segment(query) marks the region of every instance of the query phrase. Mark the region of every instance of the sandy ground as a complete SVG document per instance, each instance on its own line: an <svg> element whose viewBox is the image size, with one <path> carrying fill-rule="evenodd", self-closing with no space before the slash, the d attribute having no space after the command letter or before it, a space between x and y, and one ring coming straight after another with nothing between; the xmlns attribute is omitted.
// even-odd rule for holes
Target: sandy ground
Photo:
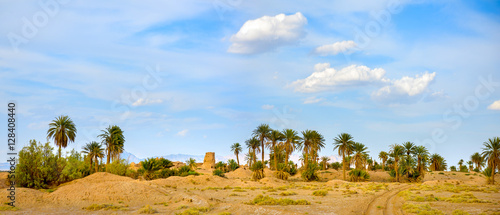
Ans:
<svg viewBox="0 0 500 215"><path fill-rule="evenodd" d="M275 178L270 170L266 170L267 177L257 182L251 181L251 172L242 168L226 174L226 178L212 176L210 171L198 170L205 175L182 177L172 177L149 181L142 181L106 173L97 173L59 186L52 192L17 187L16 206L21 209L17 211L0 211L4 214L139 214L140 209L148 204L160 214L176 214L202 207L206 208L205 214L368 214L412 214L403 209L403 205L410 204L415 206L428 204L431 208L439 210L446 214L451 214L454 210L459 209L475 214L491 214L500 213L500 185L486 186L484 176L454 172L428 172L423 183L397 183L391 182L388 174L384 172L369 172L372 178L371 182L353 183L342 181L342 171L329 170L319 172L321 180L316 182L304 182L297 176L291 177L289 181L283 181ZM267 205L251 205L246 203L252 201L257 195L267 195L274 198L288 198L294 200L304 199L311 203L310 205L289 205L285 206ZM443 200L453 195L471 194L485 203L448 202ZM112 209L90 210L83 209L93 204L106 204L116 206ZM418 201L407 196L430 196L443 199L439 201ZM7 192L5 186L0 193L3 202L7 202ZM327 191L326 196L316 196L312 193L319 190ZM0 175L3 179L5 174ZM500 180L500 175L496 177Z"/></svg>

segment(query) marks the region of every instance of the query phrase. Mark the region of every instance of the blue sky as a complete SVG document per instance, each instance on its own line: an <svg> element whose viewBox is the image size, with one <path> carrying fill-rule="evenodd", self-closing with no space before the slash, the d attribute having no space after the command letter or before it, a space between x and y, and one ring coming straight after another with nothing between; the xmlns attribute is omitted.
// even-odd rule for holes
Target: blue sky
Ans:
<svg viewBox="0 0 500 215"><path fill-rule="evenodd" d="M459 159L468 160L472 153L481 150L482 143L491 137L500 136L499 118L500 114L500 4L496 1L340 1L299 2L295 1L180 1L109 1L90 4L83 1L0 1L0 18L4 20L0 26L0 96L2 105L14 99L18 106L18 146L23 146L31 139L45 142L49 122L59 115L69 115L78 127L77 140L67 148L80 150L85 143L96 140L100 130L111 124L119 125L125 132L126 140L125 149L141 158L176 153L200 155L210 150L224 156L232 156L228 146L235 142L243 143L260 123L267 123L276 129L292 128L297 130L316 129L325 136L326 146L320 154L326 156L336 156L332 143L334 137L343 131L352 134L356 141L364 143L374 158L391 144L412 141L444 156L450 165L456 165ZM6 160L6 148L1 148L0 159ZM6 114L6 105L0 112ZM6 131L6 122L0 128Z"/></svg>

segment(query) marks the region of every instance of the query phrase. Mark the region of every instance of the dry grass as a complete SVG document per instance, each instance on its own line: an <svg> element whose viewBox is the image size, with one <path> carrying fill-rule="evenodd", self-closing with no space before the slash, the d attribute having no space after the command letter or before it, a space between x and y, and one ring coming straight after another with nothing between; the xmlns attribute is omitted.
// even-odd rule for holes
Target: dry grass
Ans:
<svg viewBox="0 0 500 215"><path fill-rule="evenodd" d="M87 207L84 207L83 209L91 211L106 210L126 210L128 209L124 206L116 206L112 204L93 204Z"/></svg>
<svg viewBox="0 0 500 215"><path fill-rule="evenodd" d="M294 200L286 198L280 198L278 199L267 196L259 195L254 199L246 204L255 205L279 205L283 206L290 205L310 205L311 203L307 201L302 199L298 200Z"/></svg>
<svg viewBox="0 0 500 215"><path fill-rule="evenodd" d="M20 208L11 206L0 206L0 211L16 211L20 210Z"/></svg>
<svg viewBox="0 0 500 215"><path fill-rule="evenodd" d="M403 205L403 210L408 213L420 215L441 215L445 214L441 211L436 209L431 208L428 204L416 204L408 203L408 202Z"/></svg>
<svg viewBox="0 0 500 215"><path fill-rule="evenodd" d="M317 196L326 196L328 192L327 190L317 190L313 192L312 195Z"/></svg>
<svg viewBox="0 0 500 215"><path fill-rule="evenodd" d="M149 205L145 205L144 207L139 210L139 213L144 214L153 214L158 212L157 210L153 208Z"/></svg>
<svg viewBox="0 0 500 215"><path fill-rule="evenodd" d="M211 211L210 210L210 208L206 207L192 207L194 208L190 208L180 213L176 213L176 215L197 215Z"/></svg>

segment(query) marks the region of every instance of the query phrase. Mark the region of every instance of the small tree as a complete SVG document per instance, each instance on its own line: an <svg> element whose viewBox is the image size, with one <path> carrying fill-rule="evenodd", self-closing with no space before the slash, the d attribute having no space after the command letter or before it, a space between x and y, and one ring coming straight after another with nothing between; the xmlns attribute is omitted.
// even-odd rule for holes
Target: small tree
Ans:
<svg viewBox="0 0 500 215"><path fill-rule="evenodd" d="M190 158L187 160L186 161L187 167L188 165L191 170L196 170L196 162L194 158Z"/></svg>
<svg viewBox="0 0 500 215"><path fill-rule="evenodd" d="M264 170L264 164L260 161L256 161L258 162L255 162L251 169L253 173L252 174L252 179L255 181L257 181L265 177Z"/></svg>

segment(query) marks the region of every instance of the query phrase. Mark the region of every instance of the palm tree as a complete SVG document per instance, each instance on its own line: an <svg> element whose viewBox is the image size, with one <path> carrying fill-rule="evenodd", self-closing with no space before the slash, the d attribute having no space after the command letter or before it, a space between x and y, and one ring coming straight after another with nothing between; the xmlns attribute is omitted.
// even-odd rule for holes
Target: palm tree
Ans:
<svg viewBox="0 0 500 215"><path fill-rule="evenodd" d="M495 172L497 164L498 165L500 165L500 138L498 137L493 137L495 138L491 138L486 142L484 142L484 146L483 150L482 155L488 162L488 165L491 166L492 174L492 184L495 184L494 179Z"/></svg>
<svg viewBox="0 0 500 215"><path fill-rule="evenodd" d="M282 132L284 136L284 141L283 139L282 145L285 151L285 163L288 164L290 154L291 155L299 146L301 138L298 136L298 132L292 129L284 129Z"/></svg>
<svg viewBox="0 0 500 215"><path fill-rule="evenodd" d="M231 147L231 151L234 152L235 156L236 154L238 166L240 165L239 162L239 156L238 156L239 154L242 150L242 148L240 144L238 143L234 143Z"/></svg>
<svg viewBox="0 0 500 215"><path fill-rule="evenodd" d="M405 152L405 148L402 146L398 144L394 144L390 146L391 148L390 152L390 156L394 158L394 167L396 174L396 181L399 182L399 172L398 163L401 157L404 153Z"/></svg>
<svg viewBox="0 0 500 215"><path fill-rule="evenodd" d="M472 172L473 170L473 162L471 161L467 161L468 166L469 170L469 172Z"/></svg>
<svg viewBox="0 0 500 215"><path fill-rule="evenodd" d="M353 145L353 150L354 154L353 157L355 164L356 169L364 169L368 155L367 147L364 144L356 142Z"/></svg>
<svg viewBox="0 0 500 215"><path fill-rule="evenodd" d="M257 136L261 144L262 150L262 162L264 165L264 156L265 140L268 139L271 131L269 125L265 124L261 124L253 131L253 135ZM264 167L265 169L265 164Z"/></svg>
<svg viewBox="0 0 500 215"><path fill-rule="evenodd" d="M483 157L477 152L472 155L471 156L471 160L475 165L476 163L476 167L480 172L481 170L481 169L483 161Z"/></svg>
<svg viewBox="0 0 500 215"><path fill-rule="evenodd" d="M268 138L271 141L267 142L267 145L274 150L274 170L277 170L277 163L278 165L277 158L277 153L278 155L277 147L276 147L279 141L282 141L284 138L284 136L280 131L276 130L271 130L270 134Z"/></svg>
<svg viewBox="0 0 500 215"><path fill-rule="evenodd" d="M445 170L447 166L446 162L443 157L438 154L434 153L436 154L432 154L430 158L431 164L431 170L434 171L441 171Z"/></svg>
<svg viewBox="0 0 500 215"><path fill-rule="evenodd" d="M98 158L100 158L104 157L104 150L102 147L102 145L97 142L93 141L87 144L81 148L84 150L82 152L87 154L87 155L90 159L90 167L92 167L93 160L95 163L95 172L99 171L98 170L98 162L99 164Z"/></svg>
<svg viewBox="0 0 500 215"><path fill-rule="evenodd" d="M108 165L110 162L111 157L114 160L119 159L120 154L123 152L125 139L123 133L123 132L119 126L115 125L110 126L104 130L102 130L103 133L97 136L102 138L102 142L106 145L107 163Z"/></svg>
<svg viewBox="0 0 500 215"><path fill-rule="evenodd" d="M339 137L334 138L334 150L338 149L339 155L340 156L341 155L343 159L343 179L346 180L345 170L346 168L346 161L345 163L346 153L347 155L351 154L353 148L353 144L354 144L353 138L350 134L346 133L342 133L337 136Z"/></svg>
<svg viewBox="0 0 500 215"><path fill-rule="evenodd" d="M186 160L187 167L188 165L191 170L195 170L197 165L196 166L196 162L194 158L188 158L190 159ZM234 160L233 161L234 163Z"/></svg>
<svg viewBox="0 0 500 215"><path fill-rule="evenodd" d="M253 163L256 163L256 153L259 153L260 151L260 141L255 137L253 137L245 141L246 144L248 149L249 149L249 154L253 155ZM250 167L252 166L251 164Z"/></svg>
<svg viewBox="0 0 500 215"><path fill-rule="evenodd" d="M428 150L423 146L417 146L414 148L414 152L417 157L417 169L419 173L423 176L425 175L426 166L425 162L428 158L429 154Z"/></svg>
<svg viewBox="0 0 500 215"><path fill-rule="evenodd" d="M313 142L316 134L314 134L313 130L306 130L301 132L303 137L302 136L302 140L301 144L303 152L304 160L304 166L307 168L309 161L310 158L309 157L310 152L312 149L314 143Z"/></svg>
<svg viewBox="0 0 500 215"><path fill-rule="evenodd" d="M69 142L74 142L75 140L76 135L77 131L76 127L72 120L67 116L59 116L49 124L49 128L47 132L47 139L49 139L53 138L54 140L55 145L59 147L58 154L59 152L59 158L61 158L61 147L62 147L66 148L69 140Z"/></svg>
<svg viewBox="0 0 500 215"><path fill-rule="evenodd" d="M462 169L462 168L464 161L463 159L460 159L459 163L458 161L459 167L460 172Z"/></svg>
<svg viewBox="0 0 500 215"><path fill-rule="evenodd" d="M385 164L388 158L388 153L384 151L381 151L379 154L379 159L381 159L382 163L382 168L385 172Z"/></svg>
<svg viewBox="0 0 500 215"><path fill-rule="evenodd" d="M316 164L317 162L318 156L318 152L322 150L321 149L325 147L325 141L324 137L320 133L315 130L313 130L312 133L311 146L310 150L311 160L313 160Z"/></svg>
<svg viewBox="0 0 500 215"><path fill-rule="evenodd" d="M325 156L324 156L322 157L321 158L321 162L323 165L323 169L326 170L326 168L328 165L327 164L329 160L330 162L330 158Z"/></svg>

